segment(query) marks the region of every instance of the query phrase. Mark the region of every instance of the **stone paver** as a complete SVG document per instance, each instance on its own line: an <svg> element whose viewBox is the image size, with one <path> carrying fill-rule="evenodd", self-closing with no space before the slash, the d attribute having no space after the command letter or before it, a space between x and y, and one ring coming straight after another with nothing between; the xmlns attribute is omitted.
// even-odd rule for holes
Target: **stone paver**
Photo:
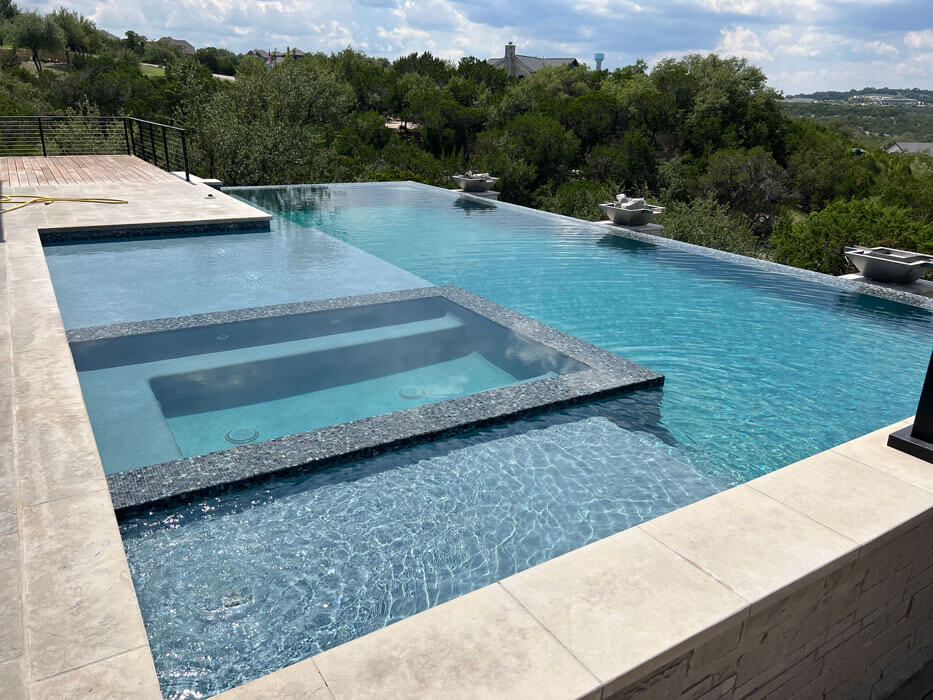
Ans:
<svg viewBox="0 0 933 700"><path fill-rule="evenodd" d="M110 502L106 490L24 508L23 536L26 546L24 561L25 607L30 678L36 681L143 646L148 650L148 643L113 511L106 515Z"/></svg>
<svg viewBox="0 0 933 700"><path fill-rule="evenodd" d="M847 555L854 559L859 545L836 532L747 486L741 486L672 512L642 525L642 529L698 566L750 602L755 602L771 594L792 580L803 586L829 561L836 563Z"/></svg>
<svg viewBox="0 0 933 700"><path fill-rule="evenodd" d="M749 487L759 491L861 544L881 536L898 527L903 523L933 507L933 493L922 490L906 482L830 450L788 466L750 482Z"/></svg>
<svg viewBox="0 0 933 700"><path fill-rule="evenodd" d="M362 637L313 657L335 698L485 698L568 698L581 696L596 689L597 680L499 585L492 585L406 619L376 633Z"/></svg>
<svg viewBox="0 0 933 700"><path fill-rule="evenodd" d="M672 654L684 642L699 635L713 636L719 627L736 621L747 613L747 602L688 561L636 527L504 579L501 583L529 612L607 686L604 692L610 692L626 682L626 674L649 660Z"/></svg>

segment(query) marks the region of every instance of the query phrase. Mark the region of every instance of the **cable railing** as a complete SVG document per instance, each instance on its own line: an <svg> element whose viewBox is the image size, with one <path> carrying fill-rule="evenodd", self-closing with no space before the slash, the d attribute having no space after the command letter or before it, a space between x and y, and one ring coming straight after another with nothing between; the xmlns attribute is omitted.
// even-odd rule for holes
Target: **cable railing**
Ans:
<svg viewBox="0 0 933 700"><path fill-rule="evenodd" d="M182 128L130 117L42 116L0 116L0 156L110 155L123 154L133 155L171 172L184 172L186 180L190 180L186 134Z"/></svg>

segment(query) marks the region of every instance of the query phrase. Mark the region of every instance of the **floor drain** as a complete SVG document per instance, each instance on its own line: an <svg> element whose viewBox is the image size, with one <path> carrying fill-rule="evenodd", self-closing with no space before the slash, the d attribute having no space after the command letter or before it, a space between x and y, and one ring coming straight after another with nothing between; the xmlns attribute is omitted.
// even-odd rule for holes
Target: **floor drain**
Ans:
<svg viewBox="0 0 933 700"><path fill-rule="evenodd" d="M230 336L227 334L221 334L216 336L217 341L218 340L225 340L229 339Z"/></svg>
<svg viewBox="0 0 933 700"><path fill-rule="evenodd" d="M243 444L255 441L259 436L259 431L253 428L247 427L241 427L230 430L224 434L224 439L229 442L235 444Z"/></svg>
<svg viewBox="0 0 933 700"><path fill-rule="evenodd" d="M397 395L404 399L418 399L424 397L427 393L424 387L413 385L406 385L397 390Z"/></svg>

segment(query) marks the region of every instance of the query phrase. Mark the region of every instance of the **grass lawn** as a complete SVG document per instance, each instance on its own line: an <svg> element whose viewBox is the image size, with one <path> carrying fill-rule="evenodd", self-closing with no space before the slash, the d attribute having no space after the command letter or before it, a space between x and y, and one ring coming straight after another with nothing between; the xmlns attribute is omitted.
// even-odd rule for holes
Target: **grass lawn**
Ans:
<svg viewBox="0 0 933 700"><path fill-rule="evenodd" d="M165 71L164 67L144 64L140 64L140 69L143 74L148 77L165 77Z"/></svg>

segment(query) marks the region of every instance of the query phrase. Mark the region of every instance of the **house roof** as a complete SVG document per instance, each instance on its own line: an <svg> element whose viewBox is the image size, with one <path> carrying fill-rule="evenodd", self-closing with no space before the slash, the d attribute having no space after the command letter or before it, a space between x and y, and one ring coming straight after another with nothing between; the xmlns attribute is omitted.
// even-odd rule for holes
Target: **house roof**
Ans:
<svg viewBox="0 0 933 700"><path fill-rule="evenodd" d="M549 67L569 65L576 65L577 62L575 58L543 58L514 54L514 60L529 72L535 72L545 67ZM503 68L505 63L505 57L487 59L487 62L494 67L499 68Z"/></svg>
<svg viewBox="0 0 933 700"><path fill-rule="evenodd" d="M897 142L888 149L888 152L892 152L896 150L908 153L924 153L929 155L933 155L933 143L929 142Z"/></svg>
<svg viewBox="0 0 933 700"><path fill-rule="evenodd" d="M189 42L185 40L176 39L166 36L157 40L157 43L164 43L179 47L185 55L193 55L195 52L195 47Z"/></svg>

